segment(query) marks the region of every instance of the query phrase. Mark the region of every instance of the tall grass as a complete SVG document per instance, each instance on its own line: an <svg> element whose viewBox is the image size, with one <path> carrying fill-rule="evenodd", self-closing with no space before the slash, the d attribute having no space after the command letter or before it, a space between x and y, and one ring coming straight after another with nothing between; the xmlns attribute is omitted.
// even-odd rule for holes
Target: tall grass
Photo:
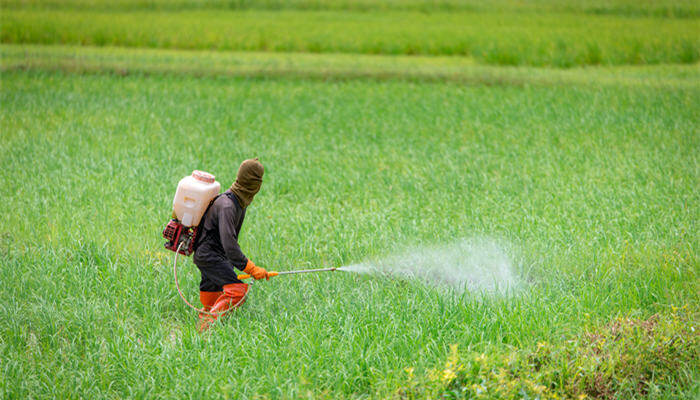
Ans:
<svg viewBox="0 0 700 400"><path fill-rule="evenodd" d="M9 8L87 9L118 10L151 9L156 10L213 9L324 10L381 11L395 10L433 12L438 11L487 11L550 12L564 12L624 15L629 16L696 17L700 16L700 6L694 0L666 0L662 1L646 0L637 1L629 0L569 0L565 1L551 0L494 0L488 1L468 0L247 0L71 0L0 0L0 7Z"/></svg>
<svg viewBox="0 0 700 400"><path fill-rule="evenodd" d="M6 210L0 243L0 389L4 398L153 397L186 398L388 398L406 386L406 367L425 377L449 355L451 344L490 356L510 347L529 349L544 341L558 346L583 331L595 332L619 316L642 319L668 311L670 305L698 310L698 135L700 94L696 87L655 88L639 86L480 86L364 81L328 82L297 79L200 79L183 76L66 75L62 73L3 72L0 99L1 162L0 199ZM240 159L258 155L266 166L265 184L248 212L240 244L259 265L278 270L353 263L391 253L399 246L448 243L466 237L494 237L507 243L522 288L505 297L470 293L452 296L410 281L341 274L278 278L256 284L246 305L204 337L195 332L195 317L176 296L160 234L177 180L197 167L215 173L224 186L233 180ZM181 282L194 300L199 275L189 262L183 265ZM651 374L662 395L681 396L690 389ZM697 377L697 364L680 358L674 373ZM644 349L644 367L658 361Z"/></svg>
<svg viewBox="0 0 700 400"><path fill-rule="evenodd" d="M238 11L204 10L181 12L133 11L35 10L5 10L0 17L0 40L5 43L63 44L192 49L327 53L332 52L374 54L433 55L456 55L469 56L481 63L503 65L524 65L568 67L579 65L620 64L693 63L700 59L700 38L697 19L635 18L601 15L586 15L551 13L496 13L446 12L424 13L412 11L373 13L326 11L313 12L295 11Z"/></svg>
<svg viewBox="0 0 700 400"><path fill-rule="evenodd" d="M177 74L181 75L310 78L325 80L345 80L349 79L400 80L423 82L453 82L462 84L511 85L571 85L673 87L696 88L700 86L700 70L694 65L666 65L644 66L579 67L567 69L530 67L502 67L477 65L472 58L451 56L409 56L324 53L317 54L303 53L200 51L54 45L0 45L0 70L58 70L77 73L156 74Z"/></svg>

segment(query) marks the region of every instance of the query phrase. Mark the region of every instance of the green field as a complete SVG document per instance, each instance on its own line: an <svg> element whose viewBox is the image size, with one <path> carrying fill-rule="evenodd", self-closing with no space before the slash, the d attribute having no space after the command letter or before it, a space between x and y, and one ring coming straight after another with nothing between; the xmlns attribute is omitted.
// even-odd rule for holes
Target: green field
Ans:
<svg viewBox="0 0 700 400"><path fill-rule="evenodd" d="M604 1L408 1L324 0L265 1L59 0L45 2L4 0L0 17L0 203L6 208L0 241L0 398L443 399L680 399L700 397L700 258L700 86L698 8L696 2ZM266 167L264 185L248 211L240 242L245 253L260 266L279 271L354 264L391 265L391 274L341 272L280 277L254 283L247 304L203 335L196 332L197 315L180 301L173 282L171 253L163 249L161 236L178 180L198 168L214 173L225 188L232 182L241 161L258 155ZM513 285L493 291L486 284L459 291L406 275L433 266L478 283L484 267L469 270L475 259L488 267L505 256ZM180 282L189 301L196 302L199 272L188 258L180 266ZM448 260L440 257L467 243L466 250ZM585 58L599 48L599 59Z"/></svg>
<svg viewBox="0 0 700 400"><path fill-rule="evenodd" d="M527 67L501 67L482 65L467 57L434 57L340 54L192 51L139 49L108 47L95 47L28 45L0 45L1 70L35 69L49 71L67 71L79 73L112 73L120 75L139 74L162 74L192 76L233 77L285 77L318 79L335 81L362 78L379 81L392 80L423 82L450 82L474 85L508 85L515 86L538 85L546 86L561 85L599 85L609 87L632 86L697 89L700 85L700 70L696 64L688 65L584 67L566 69Z"/></svg>
<svg viewBox="0 0 700 400"><path fill-rule="evenodd" d="M629 15L604 8L598 13L595 2L572 3L580 7L555 7L547 2L532 2L533 10L508 1L485 8L456 7L428 12L414 7L390 7L374 12L353 8L356 2L345 3L350 9L319 8L310 10L303 7L305 1L290 9L226 8L226 2L217 2L206 8L180 3L181 7L162 9L156 6L164 2L145 3L126 1L122 7L74 7L81 2L65 1L51 7L18 7L11 1L0 16L0 41L7 43L57 44L215 50L424 55L468 55L482 64L556 66L680 63L694 63L700 60L700 6L682 2L670 2L664 7L685 12L657 12L647 2L636 8L641 13ZM632 5L622 1L612 4L624 8ZM95 1L90 4L112 4L104 1Z"/></svg>
<svg viewBox="0 0 700 400"><path fill-rule="evenodd" d="M461 87L443 84L287 81L90 76L5 72L2 91L3 172L3 204L20 212L11 214L5 231L2 282L14 282L2 291L2 327L5 388L10 397L38 394L54 396L144 396L157 381L164 396L276 395L387 395L401 385L406 366L422 371L436 366L452 343L477 351L490 346L530 346L540 341L557 342L623 314L644 318L675 305L698 310L697 205L698 90L576 87ZM248 218L242 245L259 264L281 270L321 265L343 265L391 253L398 244L437 244L475 236L498 237L510 243L524 289L511 297L445 296L438 291L394 280L348 275L277 279L256 285L249 303L208 338L196 335L193 315L177 299L159 235L177 179L194 168L207 168L225 182L233 180L237 161L249 155L260 155L267 166L266 183ZM197 272L190 266L183 279L187 287L196 288Z"/></svg>
<svg viewBox="0 0 700 400"><path fill-rule="evenodd" d="M34 9L81 9L88 8L98 10L124 10L147 9L164 11L175 10L207 9L236 10L254 9L261 10L337 10L373 12L395 10L420 11L426 13L438 11L469 11L480 12L484 11L499 12L505 11L545 13L550 12L568 12L582 14L633 16L653 16L683 18L696 17L700 16L700 6L695 0L569 0L565 1L555 0L492 0L488 2L477 0L206 0L39 0L0 0L0 5L7 8Z"/></svg>

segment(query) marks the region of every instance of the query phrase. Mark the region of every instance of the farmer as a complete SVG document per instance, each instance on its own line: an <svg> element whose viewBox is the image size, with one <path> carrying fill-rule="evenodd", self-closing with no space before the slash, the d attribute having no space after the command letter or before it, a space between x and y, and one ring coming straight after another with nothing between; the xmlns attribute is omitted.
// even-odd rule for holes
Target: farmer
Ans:
<svg viewBox="0 0 700 400"><path fill-rule="evenodd" d="M244 303L249 286L238 279L234 267L250 275L257 280L269 278L267 271L255 265L241 250L237 241L247 208L260 188L264 171L263 165L256 158L247 160L240 165L236 179L231 187L214 201L203 218L201 233L198 240L193 260L201 272L200 297L204 310L213 313L221 313ZM219 316L200 313L199 331L205 331Z"/></svg>

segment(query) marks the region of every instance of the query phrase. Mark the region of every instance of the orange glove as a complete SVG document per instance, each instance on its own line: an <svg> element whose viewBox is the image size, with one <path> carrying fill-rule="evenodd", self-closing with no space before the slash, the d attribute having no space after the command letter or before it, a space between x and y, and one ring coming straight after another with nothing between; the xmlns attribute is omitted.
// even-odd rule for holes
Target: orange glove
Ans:
<svg viewBox="0 0 700 400"><path fill-rule="evenodd" d="M257 266L249 259L245 268L244 272L251 275L254 279L259 280L263 278L269 280L269 275L267 271L263 268Z"/></svg>

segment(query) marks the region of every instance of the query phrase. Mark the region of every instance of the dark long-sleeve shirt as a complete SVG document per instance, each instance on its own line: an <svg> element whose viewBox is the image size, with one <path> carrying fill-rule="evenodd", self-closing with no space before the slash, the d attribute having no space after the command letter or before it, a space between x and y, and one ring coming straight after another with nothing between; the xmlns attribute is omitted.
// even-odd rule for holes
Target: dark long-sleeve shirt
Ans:
<svg viewBox="0 0 700 400"><path fill-rule="evenodd" d="M235 195L229 190L215 200L206 213L200 225L198 244L193 259L195 264L200 265L220 263L226 260L239 270L243 270L249 260L241 250L238 243L238 238L245 215L246 209L240 206L239 202Z"/></svg>

